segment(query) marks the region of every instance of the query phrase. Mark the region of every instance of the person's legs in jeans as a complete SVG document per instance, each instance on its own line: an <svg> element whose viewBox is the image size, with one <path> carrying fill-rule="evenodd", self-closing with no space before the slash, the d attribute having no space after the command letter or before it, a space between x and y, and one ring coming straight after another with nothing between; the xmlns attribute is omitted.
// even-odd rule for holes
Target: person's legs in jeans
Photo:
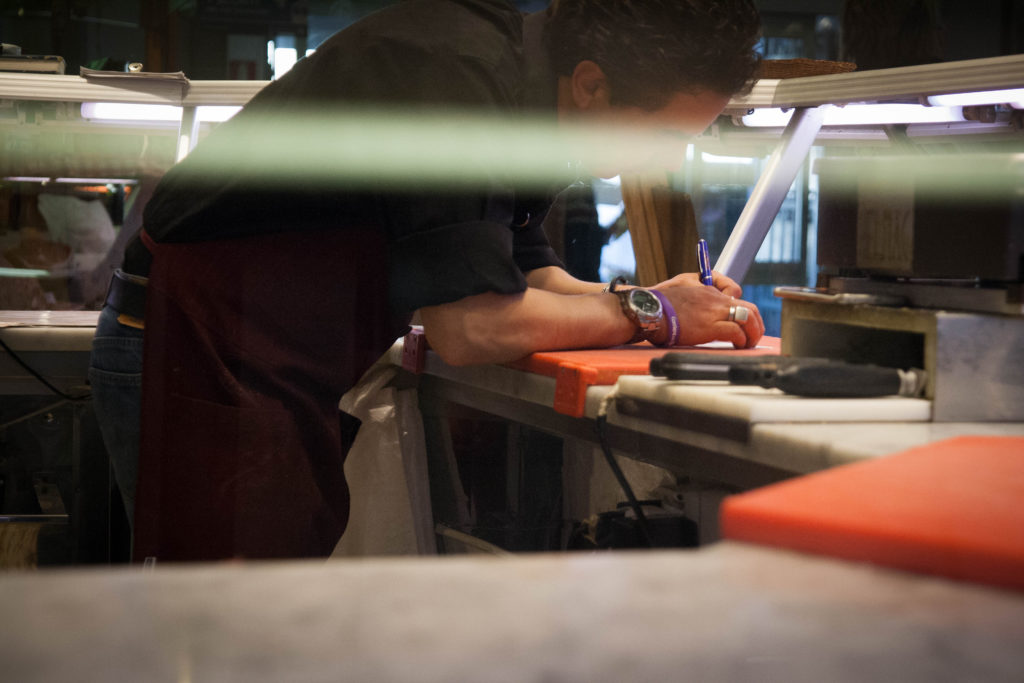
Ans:
<svg viewBox="0 0 1024 683"><path fill-rule="evenodd" d="M129 523L133 523L136 485L138 471L142 374L143 330L117 322L118 312L108 306L103 309L100 315L93 343L90 361L89 378L94 408L122 498Z"/></svg>

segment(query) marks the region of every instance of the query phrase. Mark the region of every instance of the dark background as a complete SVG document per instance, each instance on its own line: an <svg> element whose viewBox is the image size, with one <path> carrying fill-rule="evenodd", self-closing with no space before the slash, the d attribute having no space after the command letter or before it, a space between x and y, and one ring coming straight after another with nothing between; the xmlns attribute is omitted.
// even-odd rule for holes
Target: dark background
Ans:
<svg viewBox="0 0 1024 683"><path fill-rule="evenodd" d="M191 79L270 78L270 67L264 54L267 39L296 48L300 55L356 19L394 0L0 0L0 41L21 46L24 54L56 54L66 59L68 74L77 74L80 66L119 69L128 61L143 62L147 71L183 71ZM894 23L888 13L907 11L918 19L913 31L924 31L929 43L929 61L946 61L1024 53L1024 0L986 0L978 3L959 0L851 0L873 12L878 25L864 28L868 35L879 36ZM827 59L849 58L842 45L845 0L758 0L766 25L766 56L780 58L799 56ZM907 50L915 38L905 26L897 39L884 41L892 51ZM547 6L545 0L520 0L516 3L526 12Z"/></svg>

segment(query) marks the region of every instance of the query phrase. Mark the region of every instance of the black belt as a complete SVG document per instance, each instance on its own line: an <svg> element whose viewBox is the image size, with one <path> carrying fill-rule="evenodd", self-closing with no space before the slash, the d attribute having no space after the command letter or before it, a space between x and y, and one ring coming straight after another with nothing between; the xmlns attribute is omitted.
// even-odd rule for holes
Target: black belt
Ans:
<svg viewBox="0 0 1024 683"><path fill-rule="evenodd" d="M118 269L113 273L105 301L105 304L111 307L119 313L133 317L140 320L144 318L147 286L147 278L133 275Z"/></svg>

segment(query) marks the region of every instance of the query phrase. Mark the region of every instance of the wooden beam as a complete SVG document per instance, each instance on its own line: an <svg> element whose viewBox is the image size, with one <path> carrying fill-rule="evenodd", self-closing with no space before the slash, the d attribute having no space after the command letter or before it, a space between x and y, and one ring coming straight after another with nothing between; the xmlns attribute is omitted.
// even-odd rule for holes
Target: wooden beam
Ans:
<svg viewBox="0 0 1024 683"><path fill-rule="evenodd" d="M635 282L642 286L653 286L679 273L696 271L696 253L697 229L693 206L690 195L671 189L665 172L622 176L622 192L626 216L636 260Z"/></svg>

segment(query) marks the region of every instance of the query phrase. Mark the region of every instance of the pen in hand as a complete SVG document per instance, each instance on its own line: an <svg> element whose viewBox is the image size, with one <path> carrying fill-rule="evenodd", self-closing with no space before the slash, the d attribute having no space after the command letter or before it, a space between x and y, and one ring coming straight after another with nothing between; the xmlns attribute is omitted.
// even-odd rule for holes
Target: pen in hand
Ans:
<svg viewBox="0 0 1024 683"><path fill-rule="evenodd" d="M707 241L701 237L697 243L697 256L699 271L699 277L702 284L709 286L714 286L713 277L709 259Z"/></svg>

